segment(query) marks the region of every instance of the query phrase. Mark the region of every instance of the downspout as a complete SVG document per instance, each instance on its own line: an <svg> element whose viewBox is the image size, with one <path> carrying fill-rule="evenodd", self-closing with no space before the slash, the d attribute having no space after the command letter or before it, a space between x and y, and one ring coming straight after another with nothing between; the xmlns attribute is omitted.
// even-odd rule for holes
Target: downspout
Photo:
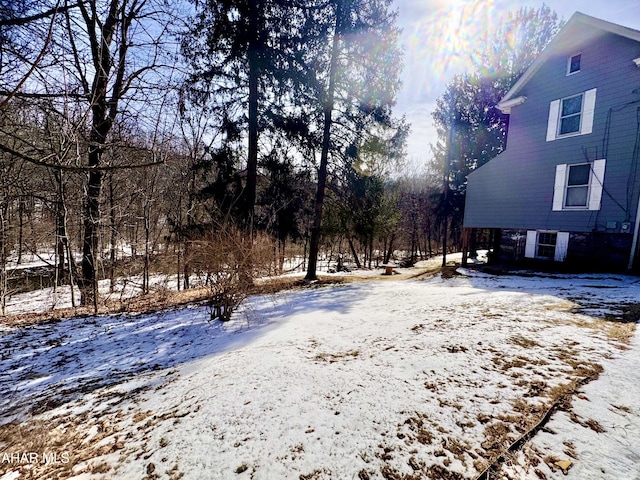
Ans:
<svg viewBox="0 0 640 480"><path fill-rule="evenodd" d="M636 217L635 221L633 238L629 260L627 271L632 271L635 259L635 253L637 249L638 238L640 227L640 196L638 202L636 213Z"/></svg>

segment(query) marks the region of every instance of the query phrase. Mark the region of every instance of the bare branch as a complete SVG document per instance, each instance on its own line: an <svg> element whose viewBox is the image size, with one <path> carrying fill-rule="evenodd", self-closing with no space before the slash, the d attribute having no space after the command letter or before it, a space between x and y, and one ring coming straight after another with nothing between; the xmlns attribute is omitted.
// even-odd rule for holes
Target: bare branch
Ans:
<svg viewBox="0 0 640 480"><path fill-rule="evenodd" d="M41 159L37 159L6 146L0 143L0 150L15 156L32 164L52 169L64 171L84 172L93 171L109 171L146 168L149 167L162 165L166 164L164 160L138 164L111 166L91 166L69 165L50 163L46 161L55 155L51 154L46 156Z"/></svg>
<svg viewBox="0 0 640 480"><path fill-rule="evenodd" d="M45 99L68 98L72 98L85 100L89 98L86 94L70 93L46 93L24 92L8 91L0 90L0 95L4 96L8 96L11 98L28 98ZM1 109L4 105L4 99L2 104L0 104Z"/></svg>
<svg viewBox="0 0 640 480"><path fill-rule="evenodd" d="M63 13L71 9L75 8L79 6L80 2L69 5L62 7L58 7L59 1L55 7L43 12L33 15L19 18L7 19L0 20L0 27L9 26L22 26L28 23L52 16L55 17L59 13Z"/></svg>
<svg viewBox="0 0 640 480"><path fill-rule="evenodd" d="M11 93L7 95L7 97L0 102L0 110L2 110L8 103L17 93L24 84L35 70L37 66L44 56L51 40L56 16L59 6L59 0L57 1L56 6L53 10L53 16L52 16L47 35L44 45L41 51L29 70Z"/></svg>

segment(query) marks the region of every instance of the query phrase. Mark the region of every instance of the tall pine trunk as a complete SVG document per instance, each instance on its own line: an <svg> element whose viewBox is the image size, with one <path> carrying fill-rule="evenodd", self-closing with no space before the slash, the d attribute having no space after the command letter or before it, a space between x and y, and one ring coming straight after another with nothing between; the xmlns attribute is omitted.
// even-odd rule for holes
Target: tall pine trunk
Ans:
<svg viewBox="0 0 640 480"><path fill-rule="evenodd" d="M320 165L318 175L318 182L315 200L314 215L314 219L310 234L309 261L305 280L310 281L317 280L317 264L319 249L323 206L325 197L325 192L327 176L327 168L330 143L330 134L331 130L336 78L338 63L340 35L342 11L342 2L338 1L336 7L335 28L334 32L329 77L329 84L323 109L324 115L323 135Z"/></svg>
<svg viewBox="0 0 640 480"><path fill-rule="evenodd" d="M251 30L251 35L249 41L248 56L249 70L248 81L249 85L248 108L248 140L247 173L245 191L245 203L246 226L249 232L253 231L254 212L256 197L257 173L258 147L258 117L260 62L260 50L262 47L260 39L258 35L260 25L259 12L262 7L253 2L249 11L250 15L249 22Z"/></svg>

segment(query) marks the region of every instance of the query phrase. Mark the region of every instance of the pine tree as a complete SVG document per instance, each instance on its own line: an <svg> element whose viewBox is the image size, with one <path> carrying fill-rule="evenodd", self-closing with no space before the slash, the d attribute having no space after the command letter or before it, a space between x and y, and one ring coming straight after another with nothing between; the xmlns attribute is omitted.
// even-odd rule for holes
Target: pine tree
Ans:
<svg viewBox="0 0 640 480"><path fill-rule="evenodd" d="M509 13L494 30L487 30L484 35L483 48L472 55L476 59L474 71L455 76L447 86L445 91L437 100L435 110L432 114L438 135L438 141L432 148L434 156L432 168L441 173L442 189L437 206L438 220L443 230L443 252L446 260L447 236L457 241L460 237L465 197L467 175L506 149L506 139L508 128L508 118L496 106L500 100L558 32L562 24L557 15L548 6L544 5L538 9L524 7L514 13Z"/></svg>
<svg viewBox="0 0 640 480"><path fill-rule="evenodd" d="M311 114L319 133L320 157L313 223L311 230L309 258L306 280L315 280L317 267L325 192L330 171L330 156L333 164L346 163L352 164L358 157L360 147L378 137L384 142L397 142L396 147L402 148L405 128L403 122L394 121L391 112L399 86L399 76L401 57L398 42L398 31L395 26L396 14L390 10L391 1L387 0L366 1L362 0L333 0L326 3L327 7L313 12L307 17L305 37L312 40L300 62L308 73L304 78L301 98L309 98L308 104L317 107Z"/></svg>

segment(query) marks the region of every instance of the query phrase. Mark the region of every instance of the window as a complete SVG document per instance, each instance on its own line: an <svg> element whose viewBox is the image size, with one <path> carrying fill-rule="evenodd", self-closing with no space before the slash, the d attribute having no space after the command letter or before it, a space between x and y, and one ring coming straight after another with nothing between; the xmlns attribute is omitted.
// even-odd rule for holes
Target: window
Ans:
<svg viewBox="0 0 640 480"><path fill-rule="evenodd" d="M567 254L569 243L569 232L545 231L541 231L531 230L527 232L525 248L525 257L543 260L565 261Z"/></svg>
<svg viewBox="0 0 640 480"><path fill-rule="evenodd" d="M546 141L553 141L561 138L592 133L595 109L596 93L596 89L592 89L585 92L569 96L561 99L555 100L550 103L549 112L547 134Z"/></svg>
<svg viewBox="0 0 640 480"><path fill-rule="evenodd" d="M536 257L550 259L555 259L555 254L557 237L557 233L553 232L539 232L538 237L536 253Z"/></svg>
<svg viewBox="0 0 640 480"><path fill-rule="evenodd" d="M582 113L583 94L567 98L561 100L561 109L558 135L563 135L575 133L580 133L580 125Z"/></svg>
<svg viewBox="0 0 640 480"><path fill-rule="evenodd" d="M556 166L553 202L552 210L556 211L567 210L585 209L590 210L599 210L601 205L601 201L605 171L606 160L600 159L591 163L571 164L561 164Z"/></svg>
<svg viewBox="0 0 640 480"><path fill-rule="evenodd" d="M576 73L580 71L581 58L581 54L577 54L572 56L568 59L567 71L567 75L572 75L570 74Z"/></svg>
<svg viewBox="0 0 640 480"><path fill-rule="evenodd" d="M588 207L588 197L590 174L591 169L590 164L583 164L581 165L572 165L568 166L568 178L565 199L565 207Z"/></svg>

